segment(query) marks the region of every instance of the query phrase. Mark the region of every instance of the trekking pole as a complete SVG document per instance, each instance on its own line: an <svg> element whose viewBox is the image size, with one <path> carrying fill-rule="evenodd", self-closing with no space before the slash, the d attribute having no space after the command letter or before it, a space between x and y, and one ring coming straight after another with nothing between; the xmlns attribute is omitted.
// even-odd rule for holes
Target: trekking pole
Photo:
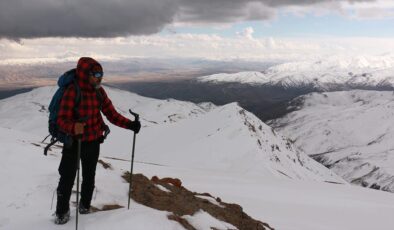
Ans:
<svg viewBox="0 0 394 230"><path fill-rule="evenodd" d="M78 212L79 206L79 188L80 166L81 150L81 146L82 138L83 134L78 134L76 136L78 144L77 148L77 187L76 204L76 230L78 230L78 218L79 210ZM88 119L87 115L86 117L82 118L79 119L79 122L86 122Z"/></svg>
<svg viewBox="0 0 394 230"><path fill-rule="evenodd" d="M78 230L78 217L79 211L78 213L79 205L79 186L80 168L80 163L81 147L81 143L82 135L78 135L77 137L78 141L77 159L77 187L76 204L76 230Z"/></svg>
<svg viewBox="0 0 394 230"><path fill-rule="evenodd" d="M132 179L133 167L134 157L135 147L136 137L136 133L134 132L133 142L132 153L131 168L129 178L129 189L128 194L129 192L128 199L128 209L130 209L130 199L131 199L130 195L132 187ZM131 109L129 109L129 112L134 116L135 120L135 121L139 121L139 115L131 111Z"/></svg>

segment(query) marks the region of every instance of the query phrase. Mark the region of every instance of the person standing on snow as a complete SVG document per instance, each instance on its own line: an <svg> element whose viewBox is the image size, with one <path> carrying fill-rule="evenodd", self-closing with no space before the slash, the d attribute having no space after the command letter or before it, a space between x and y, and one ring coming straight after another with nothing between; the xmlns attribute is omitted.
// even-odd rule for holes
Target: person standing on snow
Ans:
<svg viewBox="0 0 394 230"><path fill-rule="evenodd" d="M111 123L120 127L131 130L138 134L141 127L140 121L132 121L118 113L112 104L105 91L101 86L101 82L103 77L103 70L101 65L95 59L88 57L81 57L78 62L75 75L80 91L81 98L78 107L75 106L76 90L74 85L70 84L63 95L58 114L57 124L61 130L65 133L73 136L74 141L70 147L63 146L61 161L59 167L60 180L57 189L57 200L55 224L64 224L70 219L70 212L69 203L77 169L77 157L78 145L76 140L76 136L81 136L81 142L82 182L81 191L81 198L79 204L78 210L80 214L86 214L90 212L90 208L92 196L95 185L95 173L100 151L100 145L104 140L103 134L107 127L104 123L101 113L102 112ZM87 119L83 122L79 121L82 117Z"/></svg>

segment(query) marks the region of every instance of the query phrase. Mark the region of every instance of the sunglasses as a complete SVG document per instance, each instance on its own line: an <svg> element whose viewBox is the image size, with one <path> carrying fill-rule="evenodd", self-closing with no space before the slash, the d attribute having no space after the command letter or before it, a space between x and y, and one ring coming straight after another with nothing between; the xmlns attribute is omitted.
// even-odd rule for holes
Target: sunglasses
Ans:
<svg viewBox="0 0 394 230"><path fill-rule="evenodd" d="M96 73L91 72L90 75L96 78L102 78L103 76L103 72L94 72Z"/></svg>

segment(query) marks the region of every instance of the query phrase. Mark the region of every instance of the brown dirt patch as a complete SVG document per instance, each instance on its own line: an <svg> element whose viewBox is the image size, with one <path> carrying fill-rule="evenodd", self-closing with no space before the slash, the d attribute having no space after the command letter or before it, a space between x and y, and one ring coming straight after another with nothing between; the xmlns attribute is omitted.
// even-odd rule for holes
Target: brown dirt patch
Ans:
<svg viewBox="0 0 394 230"><path fill-rule="evenodd" d="M150 180L142 174L133 174L133 178L131 196L133 200L139 203L158 210L171 212L174 214L167 217L170 219L176 221L187 229L196 229L181 216L192 215L201 210L205 211L218 220L229 223L241 230L271 230L274 229L267 224L254 219L245 213L240 205L227 203L223 202L220 198L216 198L208 193L198 193L192 192L181 186L182 182L178 179L174 178L167 178L164 180L154 177ZM127 181L129 180L129 174L127 171L122 177ZM169 191L161 190L157 185L161 185ZM211 202L210 198L215 199L217 202ZM205 199L200 196L205 196L209 199Z"/></svg>
<svg viewBox="0 0 394 230"><path fill-rule="evenodd" d="M98 159L98 163L99 163L105 168L103 169L108 169L112 170L113 169L110 163L107 163L100 159L99 161Z"/></svg>

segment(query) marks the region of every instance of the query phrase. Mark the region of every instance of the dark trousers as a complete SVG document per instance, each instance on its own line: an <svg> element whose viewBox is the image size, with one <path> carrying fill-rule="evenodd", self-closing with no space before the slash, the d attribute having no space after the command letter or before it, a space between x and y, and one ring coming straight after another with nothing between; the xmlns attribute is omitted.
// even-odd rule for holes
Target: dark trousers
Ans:
<svg viewBox="0 0 394 230"><path fill-rule="evenodd" d="M68 211L70 198L76 175L77 167L77 160L78 142L75 140L72 146L68 148L63 147L62 156L61 162L58 170L60 175L60 178L57 190L57 202L56 213L62 214ZM90 142L81 142L81 148L82 178L81 195L81 199L80 201L84 207L89 208L91 201L93 192L95 185L95 173L99 155L100 147L99 141L94 141Z"/></svg>

